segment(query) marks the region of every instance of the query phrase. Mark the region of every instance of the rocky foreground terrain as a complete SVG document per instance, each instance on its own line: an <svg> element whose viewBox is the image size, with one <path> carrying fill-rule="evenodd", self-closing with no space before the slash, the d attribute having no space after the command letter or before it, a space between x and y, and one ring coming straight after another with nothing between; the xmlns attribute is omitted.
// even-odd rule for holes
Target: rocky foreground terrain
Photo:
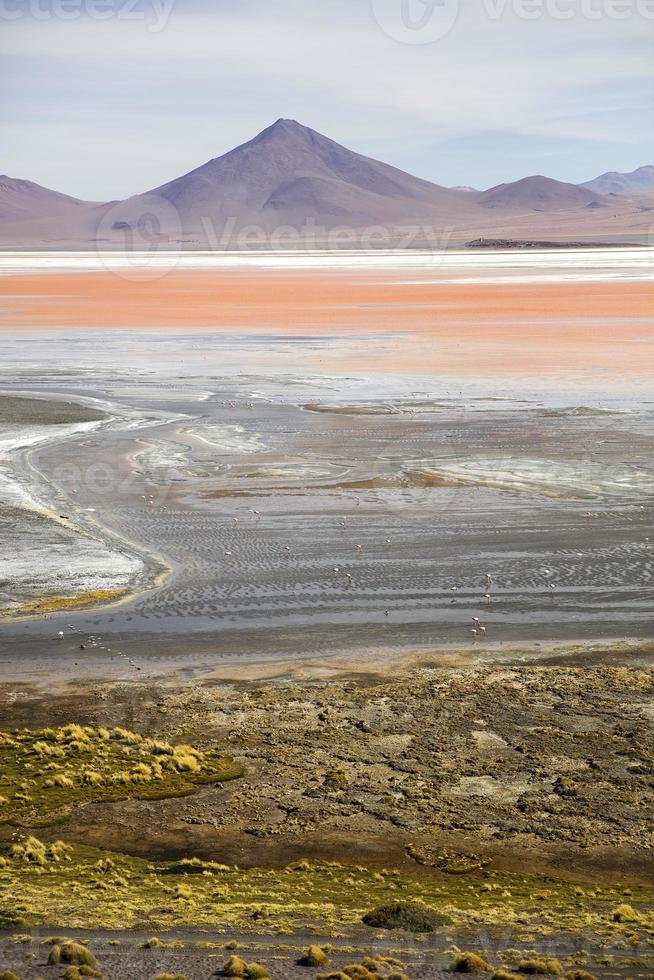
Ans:
<svg viewBox="0 0 654 980"><path fill-rule="evenodd" d="M210 789L181 802L113 804L109 821L87 810L74 816L69 833L98 845L114 833L137 854L154 846L174 852L194 847L240 861L272 863L301 848L319 857L357 856L346 841L365 847L368 860L407 860L437 867L448 861L440 851L475 852L475 861L491 860L505 869L526 861L539 871L555 867L572 875L649 875L654 866L653 783L654 670L619 667L484 666L466 670L421 667L397 677L351 677L339 681L295 683L289 679L262 685L229 685L147 693L130 688L99 688L84 694L86 717L99 724L109 720L228 751L246 767L244 779Z"/></svg>
<svg viewBox="0 0 654 980"><path fill-rule="evenodd" d="M447 967L453 943L508 963L529 952L564 956L562 970L584 963L597 976L647 976L652 967L653 917L652 734L654 673L644 657L639 666L491 663L463 668L426 665L377 674L347 674L328 680L288 675L262 682L221 682L201 687L102 685L50 694L6 688L2 696L5 729L41 728L67 745L71 738L57 733L74 718L91 733L129 731L173 745L196 746L199 753L223 752L236 761L235 779L202 782L188 795L160 798L143 788L99 799L74 799L64 818L30 828L46 846L70 848L70 871L46 866L37 875L8 860L3 898L23 888L18 910L31 928L129 928L122 941L131 947L130 976L154 976L140 951L150 929L203 961L191 974L204 977L208 964L191 929L203 929L201 949L214 948L212 964L231 941L244 948L264 941L271 976L292 976L291 961L306 939L340 943L355 951L403 948L416 976L436 976ZM445 917L422 950L411 929L388 932L363 926L362 916L389 899L417 900ZM23 841L28 829L15 820L0 826L5 847ZM98 895L97 873L109 854L114 864ZM286 935L291 953L275 954L274 936ZM200 874L191 876L180 860L199 858ZM91 940L109 943L108 933L94 932ZM286 963L275 971L269 957Z"/></svg>

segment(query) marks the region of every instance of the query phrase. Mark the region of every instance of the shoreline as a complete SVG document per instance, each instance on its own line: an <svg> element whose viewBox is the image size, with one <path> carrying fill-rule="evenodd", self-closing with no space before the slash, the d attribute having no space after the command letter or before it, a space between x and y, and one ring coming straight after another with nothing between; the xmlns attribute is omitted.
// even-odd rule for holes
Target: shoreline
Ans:
<svg viewBox="0 0 654 980"><path fill-rule="evenodd" d="M73 676L62 676L63 662L58 654L44 654L44 664L59 664L59 673L45 670L42 679L35 675L27 660L23 658L24 670L16 673L16 664L5 663L0 691L5 693L19 685L34 692L30 697L38 698L41 693L75 693L96 685L122 684L134 688L155 683L163 690L190 690L219 688L223 684L247 685L268 683L280 689L289 684L298 683L315 684L352 681L373 686L391 681L396 674L403 676L422 671L470 671L505 666L509 668L534 667L595 669L604 666L649 669L654 666L654 641L633 638L614 643L602 638L580 642L574 641L490 643L482 647L451 644L433 648L430 652L410 650L401 652L376 648L347 655L340 652L317 659L281 659L269 658L219 664L200 669L198 662L205 655L186 654L155 656L153 669L148 668L148 655L140 659L140 676L116 677L102 670L87 672L78 669ZM107 605L119 605L130 601L129 595ZM26 617L22 620L44 619L43 615Z"/></svg>
<svg viewBox="0 0 654 980"><path fill-rule="evenodd" d="M5 460L10 474L15 460L20 460L26 474L36 474L38 481L21 479L13 473L16 484L51 488L51 500L34 496L33 490L25 497L24 510L48 522L56 524L73 534L101 542L111 550L121 548L131 556L137 556L143 568L134 572L131 581L126 587L116 586L94 590L87 590L74 595L59 595L49 592L22 598L20 606L1 609L0 632L3 624L42 620L48 615L115 606L131 601L141 593L162 584L173 568L159 555L131 541L106 527L53 484L51 480L33 461L33 456L44 447L73 441L89 432L100 432L119 420L115 406L90 397L65 395L61 393L45 394L41 392L13 391L9 393L0 392L0 405L3 397L16 398L48 404L59 403L82 406L98 411L98 405L102 405L103 417L92 423L82 423L72 430L68 425L65 432L58 432L56 424L36 443L17 446L6 453ZM73 521L60 513L60 509L54 505L54 498L64 495L68 511L77 518ZM144 583L139 589L138 583L141 578Z"/></svg>

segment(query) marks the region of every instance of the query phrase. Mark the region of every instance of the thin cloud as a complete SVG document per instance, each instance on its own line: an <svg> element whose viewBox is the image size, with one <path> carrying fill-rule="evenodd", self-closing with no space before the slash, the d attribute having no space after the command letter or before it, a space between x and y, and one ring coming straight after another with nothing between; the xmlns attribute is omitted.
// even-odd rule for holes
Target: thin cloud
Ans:
<svg viewBox="0 0 654 980"><path fill-rule="evenodd" d="M627 150L622 158L634 166L654 159L651 119L654 100L654 22L643 20L521 20L510 5L501 19L489 19L486 3L464 3L454 28L437 43L421 46L398 43L379 29L368 2L282 0L274 5L258 0L182 4L177 0L165 29L151 33L145 20L13 21L1 34L5 170L94 199L121 197L156 185L247 139L279 116L293 116L362 152L377 155L440 183L486 184L485 170L502 162L497 133L510 133L533 145L533 167L546 157L560 158L560 139L575 147L572 170L585 172L594 157L594 168L624 165L615 159L616 138ZM455 146L486 132L489 156L456 154ZM450 147L441 168L435 149L440 145ZM629 112L629 103L640 106L639 113ZM616 100L625 111L616 114Z"/></svg>

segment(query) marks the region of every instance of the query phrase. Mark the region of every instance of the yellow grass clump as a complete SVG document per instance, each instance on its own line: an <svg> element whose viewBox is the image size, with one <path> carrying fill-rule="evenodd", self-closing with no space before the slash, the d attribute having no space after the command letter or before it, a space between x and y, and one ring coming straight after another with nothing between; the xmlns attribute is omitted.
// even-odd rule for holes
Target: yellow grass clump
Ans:
<svg viewBox="0 0 654 980"><path fill-rule="evenodd" d="M47 845L34 836L30 836L23 841L12 844L10 851L11 857L18 861L44 866L50 861L55 862L70 860L73 849L60 840Z"/></svg>

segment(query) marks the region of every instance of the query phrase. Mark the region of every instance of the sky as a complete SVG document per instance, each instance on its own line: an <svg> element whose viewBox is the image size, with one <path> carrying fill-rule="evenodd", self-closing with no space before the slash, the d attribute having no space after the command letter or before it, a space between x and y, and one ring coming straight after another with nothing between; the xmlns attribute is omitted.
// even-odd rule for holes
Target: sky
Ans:
<svg viewBox="0 0 654 980"><path fill-rule="evenodd" d="M578 183L608 170L628 171L654 161L654 0L115 0L0 0L0 170L88 200L114 200L153 188L248 140L279 117L293 118L356 150L443 185L485 187L537 173Z"/></svg>

